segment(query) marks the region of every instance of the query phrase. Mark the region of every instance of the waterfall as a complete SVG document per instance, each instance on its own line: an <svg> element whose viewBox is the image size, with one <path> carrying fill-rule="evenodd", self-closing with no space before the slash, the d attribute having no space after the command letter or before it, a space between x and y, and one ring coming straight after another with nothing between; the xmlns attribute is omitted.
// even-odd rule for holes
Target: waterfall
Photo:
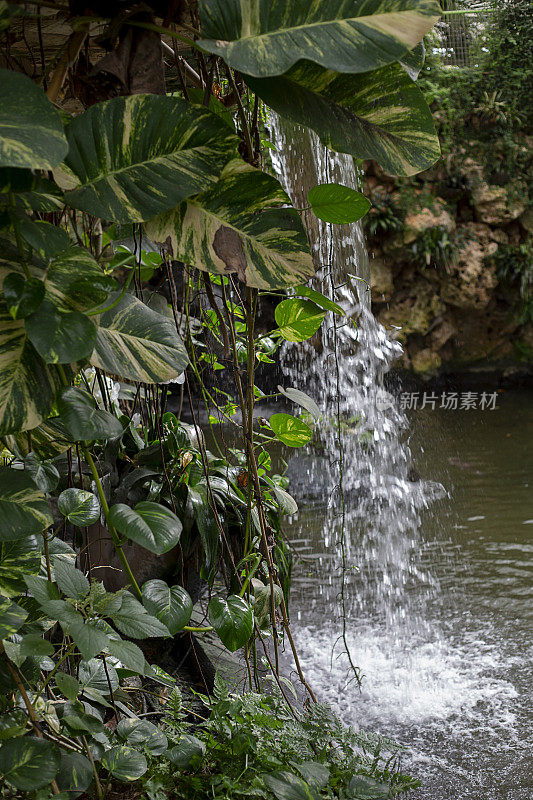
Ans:
<svg viewBox="0 0 533 800"><path fill-rule="evenodd" d="M344 308L345 316L335 319L328 312L319 338L297 347L288 346L282 355L286 384L304 390L319 403L322 421L316 426L318 443L311 453L294 455L287 464L292 490L300 503L300 513L292 526L291 536L299 563L294 580L293 614L299 615L298 638L310 678L321 697L337 706L339 697L343 695L343 714L353 722L353 704L361 700L355 689L348 698L344 692L352 676L346 653L347 644L354 664L366 672L377 657L382 671L384 659L396 663L399 655L413 645L413 630L425 641L435 636L427 630L423 606L435 596L435 581L422 562L420 539L420 511L444 491L440 485L411 479L409 449L404 439L408 423L396 400L384 386L385 375L402 352L400 343L377 322L370 311L369 260L360 223L339 226L323 223L306 211L305 219L317 270L313 285ZM272 117L269 124L275 148L271 162L296 207L305 208L307 191L317 184L337 182L360 190L360 173L351 157L327 151L313 133ZM390 670L381 680L397 680Z"/></svg>

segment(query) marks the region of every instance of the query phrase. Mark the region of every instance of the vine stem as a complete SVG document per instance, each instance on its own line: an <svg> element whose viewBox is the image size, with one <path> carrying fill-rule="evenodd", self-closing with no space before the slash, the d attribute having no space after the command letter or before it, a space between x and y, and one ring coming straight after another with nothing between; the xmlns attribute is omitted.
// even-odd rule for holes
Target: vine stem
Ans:
<svg viewBox="0 0 533 800"><path fill-rule="evenodd" d="M40 728L37 715L29 697L26 691L18 671L6 654L2 643L0 641L0 652L1 656L6 663L7 667L11 674L20 693L27 710L31 722L36 735L39 739L45 739ZM59 788L56 781L52 780L50 784L54 794L59 794Z"/></svg>
<svg viewBox="0 0 533 800"><path fill-rule="evenodd" d="M142 602L142 594L140 589L134 576L127 558L124 552L117 533L109 520L109 508L98 472L94 461L87 445L83 445L82 450L89 467L95 483L102 508L109 532L111 536L115 549L124 569L134 593L138 600Z"/></svg>

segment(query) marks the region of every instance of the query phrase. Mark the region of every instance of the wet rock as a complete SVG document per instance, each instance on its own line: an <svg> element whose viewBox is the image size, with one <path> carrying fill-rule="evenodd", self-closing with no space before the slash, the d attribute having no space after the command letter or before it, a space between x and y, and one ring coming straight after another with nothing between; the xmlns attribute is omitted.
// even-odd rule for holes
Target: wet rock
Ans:
<svg viewBox="0 0 533 800"><path fill-rule="evenodd" d="M382 303L390 300L394 290L392 272L391 266L382 259L377 257L370 260L371 288L371 297L373 303Z"/></svg>
<svg viewBox="0 0 533 800"><path fill-rule="evenodd" d="M434 205L433 209L427 208L422 208L419 212L405 216L405 227L403 233L403 240L404 244L409 244L415 241L421 233L429 229L439 228L450 234L455 228L455 221L446 209L444 201L437 199Z"/></svg>
<svg viewBox="0 0 533 800"><path fill-rule="evenodd" d="M481 222L491 225L496 225L508 223L518 218L524 212L526 207L525 203L511 198L507 187L490 185L484 181L480 181L474 188L472 194L472 198L475 210L476 219Z"/></svg>
<svg viewBox="0 0 533 800"><path fill-rule="evenodd" d="M402 329L399 339L405 339L406 335L413 333L427 334L441 310L441 302L434 286L429 281L422 277L417 277L413 282L409 281L407 286L403 288L395 295L394 302L387 308L381 311L378 316L379 321L387 327L398 326Z"/></svg>
<svg viewBox="0 0 533 800"><path fill-rule="evenodd" d="M429 338L432 350L438 351L446 344L455 333L456 329L452 322L445 318L431 333Z"/></svg>
<svg viewBox="0 0 533 800"><path fill-rule="evenodd" d="M411 360L412 368L415 372L423 377L432 377L438 374L438 372L442 364L442 359L440 355L429 348L425 348L414 355Z"/></svg>
<svg viewBox="0 0 533 800"><path fill-rule="evenodd" d="M469 223L461 229L464 237L464 242L456 252L454 261L448 265L448 275L444 276L442 282L442 298L445 303L464 309L480 309L486 307L490 301L493 290L498 284L495 266L488 261L489 257L495 253L498 248L498 243L491 241L491 232L488 226L475 223Z"/></svg>

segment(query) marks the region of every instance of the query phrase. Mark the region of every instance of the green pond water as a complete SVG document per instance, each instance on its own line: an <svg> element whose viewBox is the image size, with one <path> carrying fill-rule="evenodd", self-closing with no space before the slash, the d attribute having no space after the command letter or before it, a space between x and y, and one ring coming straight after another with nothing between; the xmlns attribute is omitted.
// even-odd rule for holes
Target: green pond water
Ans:
<svg viewBox="0 0 533 800"><path fill-rule="evenodd" d="M420 479L412 482L408 491L417 507L406 529L401 531L402 505L389 520L384 502L373 507L369 490L347 501L354 509L364 503L367 513L365 525L348 515L348 557L350 569L346 581L346 628L352 656L364 674L361 692L350 678L340 641L338 547L326 524L328 514L320 490L300 499L300 512L288 529L298 555L292 597L292 618L306 674L320 698L333 704L347 722L390 736L410 747L404 759L405 770L421 778L424 786L414 795L421 800L529 800L533 795L532 729L533 503L533 391L500 391L496 411L423 409L408 412L409 426L403 435ZM291 467L305 487L306 469L311 483L320 484L320 462L300 455ZM427 485L434 500L416 504L417 493Z"/></svg>

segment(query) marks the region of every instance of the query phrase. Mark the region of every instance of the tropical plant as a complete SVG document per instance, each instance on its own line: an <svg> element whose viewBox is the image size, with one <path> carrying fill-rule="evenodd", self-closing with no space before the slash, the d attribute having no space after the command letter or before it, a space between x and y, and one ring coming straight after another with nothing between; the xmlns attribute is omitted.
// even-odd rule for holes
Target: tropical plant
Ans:
<svg viewBox="0 0 533 800"><path fill-rule="evenodd" d="M155 725L139 714L130 680L144 693L164 690L176 706L175 682L155 662L150 639L169 642L215 635L230 652L242 648L251 687L258 678L258 651L261 647L280 693L288 701L278 663L279 640L286 639L305 690L315 700L301 669L289 623L290 554L281 534L282 516L298 511L284 478L272 469L271 446L300 447L311 441L318 414L316 403L297 387L280 388L276 394L304 409L311 418L281 412L256 422L254 405L266 396L256 384L256 369L269 362L282 342L300 342L316 335L327 314L342 315L342 307L304 283L315 271L301 218L277 179L261 169L261 121L265 106L313 129L330 148L377 160L389 171L406 176L433 164L440 152L429 110L413 79L420 62L419 42L439 17L435 0L380 0L355 11L342 2L315 4L209 0L143 4L72 0L61 12L61 47L50 53L56 30L43 38L42 19L57 23L53 3L0 3L0 19L11 69L0 69L0 388L0 434L4 448L0 485L0 615L3 701L0 717L2 789L7 796L76 796L86 791L102 800L113 781L145 780L147 797L157 796L159 776L187 772L182 797L203 790L195 756L212 753L211 777L226 769L234 797L239 795L236 769L230 770L228 747L241 758L255 752L259 717L272 753L262 758L245 791L267 797L379 797L411 787L411 781L345 749L340 757L320 732L318 707L303 714L252 694L246 700L219 696L210 718L196 735L187 726ZM369 201L346 186L326 185L309 192L309 207L326 223L354 222L367 212ZM296 752L274 748L275 716L306 731L305 759L319 747L318 764L303 767ZM18 25L42 42L40 86L22 72L16 50ZM279 298L272 330L256 331L257 309L262 296ZM197 569L209 600L195 609L190 575ZM212 445L200 428L195 398L204 400ZM222 422L235 432L232 448L217 433ZM104 565L93 560L104 539L109 544ZM223 389L215 378L223 369L232 373ZM329 720L333 740L341 736L339 723ZM174 59L165 72L161 48ZM93 65L97 45L108 52ZM189 404L189 424L183 420L183 403Z"/></svg>

